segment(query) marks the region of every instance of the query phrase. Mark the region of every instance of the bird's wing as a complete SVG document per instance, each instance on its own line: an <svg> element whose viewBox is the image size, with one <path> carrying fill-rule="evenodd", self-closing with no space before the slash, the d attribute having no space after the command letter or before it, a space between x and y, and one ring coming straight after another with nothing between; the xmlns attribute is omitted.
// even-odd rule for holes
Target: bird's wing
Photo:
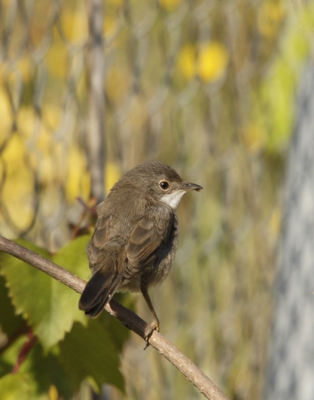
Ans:
<svg viewBox="0 0 314 400"><path fill-rule="evenodd" d="M157 208L148 214L148 215L141 219L131 233L129 241L126 247L126 256L128 260L127 269L125 276L127 278L137 273L154 260L157 255L157 251L162 245L166 245L173 229L174 215L172 210L166 206Z"/></svg>
<svg viewBox="0 0 314 400"><path fill-rule="evenodd" d="M123 277L120 270L123 266L123 249L124 245L118 236L116 239L111 238L110 232L112 226L116 221L110 216L105 216L98 219L95 231L88 248L88 254L90 265L93 275L87 284L80 299L79 308L85 311L87 316L96 317L102 310L104 306L112 297L115 292L119 287L122 281Z"/></svg>
<svg viewBox="0 0 314 400"><path fill-rule="evenodd" d="M103 216L98 218L94 233L90 243L88 247L88 255L90 267L93 273L99 268L99 264L104 256L105 255L103 250L109 239L111 229L112 221L112 216Z"/></svg>

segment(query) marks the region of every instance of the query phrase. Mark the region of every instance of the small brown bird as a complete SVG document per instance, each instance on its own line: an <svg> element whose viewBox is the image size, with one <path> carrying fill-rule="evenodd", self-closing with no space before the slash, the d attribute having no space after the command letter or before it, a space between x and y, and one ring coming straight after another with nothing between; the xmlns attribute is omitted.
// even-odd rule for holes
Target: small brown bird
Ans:
<svg viewBox="0 0 314 400"><path fill-rule="evenodd" d="M176 252L178 240L178 222L175 210L181 198L187 191L192 190L200 191L202 187L196 184L184 182L178 174L170 167L158 161L148 161L134 168L125 174L113 187L104 202L97 206L98 219L94 233L88 247L88 254L89 262L93 275L85 287L79 302L79 308L91 317L95 317L100 313L107 302L111 299L115 292L128 290L136 292L141 291L146 302L154 317L150 331L159 330L159 321L148 294L148 288L161 283L169 273Z"/></svg>

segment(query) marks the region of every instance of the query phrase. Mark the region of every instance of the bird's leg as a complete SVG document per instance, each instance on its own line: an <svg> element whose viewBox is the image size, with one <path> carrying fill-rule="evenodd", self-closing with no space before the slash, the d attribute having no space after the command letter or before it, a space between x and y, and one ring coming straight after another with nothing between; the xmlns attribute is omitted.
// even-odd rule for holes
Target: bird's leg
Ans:
<svg viewBox="0 0 314 400"><path fill-rule="evenodd" d="M148 293L147 287L145 286L141 286L141 291L144 298L150 310L154 317L154 321L150 324L149 324L146 335L145 340L146 338L147 342L153 332L155 330L159 332L159 320L155 311Z"/></svg>

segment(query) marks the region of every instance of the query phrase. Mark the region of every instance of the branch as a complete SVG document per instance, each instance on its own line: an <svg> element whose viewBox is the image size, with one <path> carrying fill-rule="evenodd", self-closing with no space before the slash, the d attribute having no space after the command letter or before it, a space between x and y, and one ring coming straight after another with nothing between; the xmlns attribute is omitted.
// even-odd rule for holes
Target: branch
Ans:
<svg viewBox="0 0 314 400"><path fill-rule="evenodd" d="M186 378L190 380L207 399L214 400L227 400L227 398L201 370L172 344L159 333L155 330L148 340L150 345L153 347L177 368ZM42 271L49 275L78 293L82 293L86 283L83 280L61 267L30 250L0 236L0 250L1 250L17 258ZM108 313L117 318L121 323L144 339L149 331L148 324L133 312L127 309L113 299L105 305L105 309Z"/></svg>

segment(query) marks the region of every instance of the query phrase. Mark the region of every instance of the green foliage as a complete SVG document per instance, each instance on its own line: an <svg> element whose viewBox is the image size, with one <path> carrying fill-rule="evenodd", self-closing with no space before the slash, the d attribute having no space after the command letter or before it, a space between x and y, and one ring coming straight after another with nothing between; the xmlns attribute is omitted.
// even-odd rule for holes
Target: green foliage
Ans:
<svg viewBox="0 0 314 400"><path fill-rule="evenodd" d="M43 348L40 343L36 343L25 362L21 367L21 373L25 372L28 376L28 380L31 392L32 399L37 399L42 397L47 398L47 394L52 385L57 388L58 394L64 398L70 398L73 394L78 385L76 386L73 384L70 378L70 374L67 374L58 354L58 345L57 347L45 355Z"/></svg>
<svg viewBox="0 0 314 400"><path fill-rule="evenodd" d="M39 338L41 342L46 349L50 348L63 338L65 333L70 330L74 321L79 321L84 323L85 319L83 313L79 311L77 306L79 295L68 288L59 282L38 270L30 267L18 259L10 256L2 255L3 264L1 269L2 273L6 278L13 304L14 304L17 314L22 314ZM55 255L51 255L45 250L41 249L34 245L20 240L19 244L26 246L31 250L55 262L60 265L68 268L79 275L83 275L84 270L88 270L85 252L87 241L86 237L81 237L63 248Z"/></svg>
<svg viewBox="0 0 314 400"><path fill-rule="evenodd" d="M1 330L9 336L10 336L15 332L24 324L23 318L15 314L15 310L12 304L8 294L8 290L5 284L5 279L0 274L0 302L1 306L0 321Z"/></svg>
<svg viewBox="0 0 314 400"><path fill-rule="evenodd" d="M109 332L104 328L98 320L90 320L86 330L82 325L76 323L71 331L60 344L60 357L66 369L71 375L71 377L76 384L88 376L92 376L98 386L99 390L104 382L110 383L122 389L124 384L122 375L117 368L119 361L116 347Z"/></svg>
<svg viewBox="0 0 314 400"><path fill-rule="evenodd" d="M123 377L119 370L119 356L129 332L110 316L104 315L94 321L89 321L77 307L79 295L61 283L40 271L7 254L2 253L0 259L0 298L1 304L0 323L2 331L7 335L8 343L6 347L2 347L0 362L0 388L1 398L10 399L46 399L52 386L63 399L70 398L79 387L84 379L91 378L99 390L104 383L112 384L123 391L124 387ZM54 255L28 242L19 240L20 244L78 275L86 278L90 276L85 251L89 237L81 237L71 242ZM19 372L12 375L13 368ZM28 340L35 335L35 341Z"/></svg>
<svg viewBox="0 0 314 400"><path fill-rule="evenodd" d="M15 399L31 400L31 391L30 386L29 379L28 375L23 373L24 374L7 375L0 379L0 391L2 400L17 400Z"/></svg>
<svg viewBox="0 0 314 400"><path fill-rule="evenodd" d="M294 95L299 77L294 71L300 70L308 53L308 44L304 35L298 30L292 30L285 38L286 45L284 46L281 54L277 56L265 79L256 93L256 97L253 108L253 118L258 122L260 131L266 137L265 144L266 151L270 153L281 153L283 149L287 147L293 128L295 99ZM287 63L289 59L293 59L293 63Z"/></svg>

